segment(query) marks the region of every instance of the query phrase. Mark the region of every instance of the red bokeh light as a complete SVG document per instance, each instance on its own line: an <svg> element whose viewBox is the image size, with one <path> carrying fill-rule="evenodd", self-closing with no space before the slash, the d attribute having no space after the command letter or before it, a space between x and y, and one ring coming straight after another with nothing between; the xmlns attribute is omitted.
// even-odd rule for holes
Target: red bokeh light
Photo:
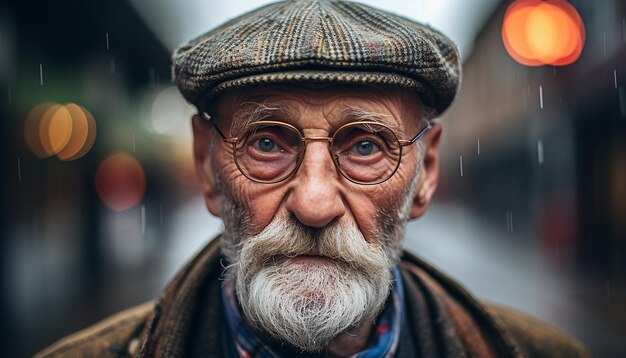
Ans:
<svg viewBox="0 0 626 358"><path fill-rule="evenodd" d="M131 208L140 202L145 192L146 182L145 175L142 166L131 154L120 152L111 155L101 162L96 172L95 181L96 190L103 203L114 211L122 211Z"/></svg>

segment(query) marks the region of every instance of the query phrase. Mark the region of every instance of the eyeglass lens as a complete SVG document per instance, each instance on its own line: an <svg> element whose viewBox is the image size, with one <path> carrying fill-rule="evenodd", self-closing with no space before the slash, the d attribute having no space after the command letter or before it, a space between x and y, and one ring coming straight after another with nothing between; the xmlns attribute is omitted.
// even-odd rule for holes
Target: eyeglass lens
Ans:
<svg viewBox="0 0 626 358"><path fill-rule="evenodd" d="M350 180L359 183L369 184L381 182L389 178L396 171L401 155L401 147L394 133L386 126L371 122L363 123L358 122L340 128L336 131L330 144L330 149L334 161L341 174ZM305 143L300 132L290 126L275 124L258 123L248 127L244 134L240 136L234 147L235 160L240 170L251 179L263 182L276 182L284 179L293 173L297 168L305 150Z"/></svg>

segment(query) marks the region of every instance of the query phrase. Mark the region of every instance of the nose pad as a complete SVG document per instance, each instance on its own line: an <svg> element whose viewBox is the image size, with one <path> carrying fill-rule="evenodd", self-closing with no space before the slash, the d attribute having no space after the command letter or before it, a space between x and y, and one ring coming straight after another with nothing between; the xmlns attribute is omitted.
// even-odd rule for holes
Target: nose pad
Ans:
<svg viewBox="0 0 626 358"><path fill-rule="evenodd" d="M311 142L304 154L301 165L295 175L292 189L286 203L286 207L302 224L317 228L322 228L334 220L344 215L346 211L339 184L339 176L329 152L328 145L323 142Z"/></svg>

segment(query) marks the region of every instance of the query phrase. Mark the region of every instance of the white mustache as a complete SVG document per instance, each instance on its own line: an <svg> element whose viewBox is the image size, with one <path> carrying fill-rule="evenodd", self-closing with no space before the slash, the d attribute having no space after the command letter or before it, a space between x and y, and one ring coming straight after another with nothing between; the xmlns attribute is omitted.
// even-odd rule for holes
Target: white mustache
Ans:
<svg viewBox="0 0 626 358"><path fill-rule="evenodd" d="M260 233L242 241L239 246L240 252L240 265L252 265L256 267L248 267L253 272L261 266L265 266L277 260L305 255L322 256L366 272L374 267L389 266L389 257L381 243L368 243L361 232L356 227L336 222L321 229L315 229L304 226L294 219L276 219ZM380 262L381 258L386 262Z"/></svg>

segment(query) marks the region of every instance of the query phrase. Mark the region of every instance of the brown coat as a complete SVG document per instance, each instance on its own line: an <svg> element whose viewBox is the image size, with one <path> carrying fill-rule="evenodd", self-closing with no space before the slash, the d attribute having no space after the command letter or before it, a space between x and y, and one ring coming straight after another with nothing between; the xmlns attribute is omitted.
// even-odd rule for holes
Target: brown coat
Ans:
<svg viewBox="0 0 626 358"><path fill-rule="evenodd" d="M35 356L39 358L50 357L130 357L137 352L139 341L138 337L154 307L154 302L151 301L118 313L92 326L62 339ZM498 305L487 303L486 307L489 312L501 322L518 344L525 357L586 357L590 355L583 345L556 328L518 311ZM547 352L559 352L558 355L552 355Z"/></svg>
<svg viewBox="0 0 626 358"><path fill-rule="evenodd" d="M416 356L415 341L424 340L423 323L418 316L424 316L421 301L437 300L437 309L448 314L434 313L428 310L428 315L438 315L436 320L427 322L426 328L437 326L443 327L444 334L436 339L445 340L444 348L428 347L428 354L424 354L424 343L421 348L421 355L454 357L459 356L564 357L588 357L589 353L581 343L552 326L518 311L491 303L476 301L457 284L417 258L405 253L401 266L405 289L409 326L418 327L419 333L402 334L400 341L399 356ZM202 335L205 340L202 344L212 350L204 356L221 357L222 353L219 325L222 308L217 277L221 273L218 244L214 241L182 270L156 302L149 302L119 313L95 325L61 340L40 353L35 357L126 357L179 356L189 344L187 337L194 334L177 334L194 325L185 322L198 315L192 307L194 300L189 300L198 290L201 281L209 281L209 288L201 291L212 303L208 316L201 313L202 317L210 317L212 332ZM452 340L448 337L450 329L456 331ZM427 286L429 291L422 290Z"/></svg>

